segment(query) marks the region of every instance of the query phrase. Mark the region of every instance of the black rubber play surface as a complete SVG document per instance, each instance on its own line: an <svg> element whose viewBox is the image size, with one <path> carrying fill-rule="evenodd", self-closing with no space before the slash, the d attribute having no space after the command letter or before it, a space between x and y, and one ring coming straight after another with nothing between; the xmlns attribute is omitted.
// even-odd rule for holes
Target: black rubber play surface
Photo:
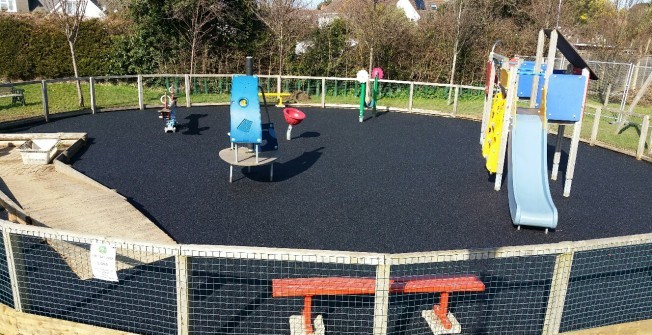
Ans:
<svg viewBox="0 0 652 335"><path fill-rule="evenodd" d="M218 157L219 150L228 147L229 115L227 106L180 108L177 115L182 128L175 134L162 132L164 125L155 110L115 112L60 118L47 123L13 130L23 132L87 132L90 145L76 157L73 167L122 194L180 243L232 245L379 252L393 253L549 243L619 236L652 232L649 179L652 175L652 165L603 149L581 144L570 198L561 197L569 143L566 139L559 180L550 184L552 196L559 213L558 229L547 235L540 229L514 229L509 214L506 184L500 192L493 191L493 181L487 174L480 151L478 122L429 116L386 113L362 123L357 122L357 110L302 108L308 118L293 130L293 141L285 141L286 125L278 108L270 109L271 120L276 124L279 141L278 161L274 168L274 181L269 183L269 166L255 168L249 173L239 167L234 170L234 183L229 183L229 166ZM554 150L549 137L549 154Z"/></svg>

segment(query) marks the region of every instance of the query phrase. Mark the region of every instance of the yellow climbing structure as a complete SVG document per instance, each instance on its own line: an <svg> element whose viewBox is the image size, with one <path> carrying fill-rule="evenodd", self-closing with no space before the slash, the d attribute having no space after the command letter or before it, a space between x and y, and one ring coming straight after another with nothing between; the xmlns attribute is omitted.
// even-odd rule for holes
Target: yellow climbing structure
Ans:
<svg viewBox="0 0 652 335"><path fill-rule="evenodd" d="M506 110L506 98L502 92L505 92L509 82L509 74L507 70L501 68L499 82L502 89L500 90L493 96L490 116L487 128L485 130L485 134L482 149L482 153L486 160L486 169L491 173L496 173L498 165L500 147L501 145L501 138L504 126L504 118Z"/></svg>

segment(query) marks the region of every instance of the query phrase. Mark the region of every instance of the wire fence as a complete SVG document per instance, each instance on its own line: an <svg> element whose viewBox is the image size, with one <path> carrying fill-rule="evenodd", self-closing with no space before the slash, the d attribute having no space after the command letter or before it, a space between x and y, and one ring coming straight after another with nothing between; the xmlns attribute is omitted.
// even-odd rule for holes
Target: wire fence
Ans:
<svg viewBox="0 0 652 335"><path fill-rule="evenodd" d="M0 296L0 303L9 306L14 306L11 282L9 275L7 260L7 254L5 248L4 239L4 235L0 234Z"/></svg>
<svg viewBox="0 0 652 335"><path fill-rule="evenodd" d="M650 318L650 302L652 298L652 292L650 288L652 265L652 245L647 243L642 245L605 247L601 249L575 253L567 292L561 331L596 327L605 323L621 323ZM603 292L592 297L586 292ZM628 261L622 263L623 258Z"/></svg>
<svg viewBox="0 0 652 335"><path fill-rule="evenodd" d="M154 246L145 242L113 240L0 221L3 242L0 247L0 302L22 312L140 334L397 334L551 334L634 321L652 319L652 234L598 240L494 249L441 251L428 253L386 254L196 245ZM131 265L116 272L118 281L80 278L79 274L88 270L91 244L98 244L116 247L118 256L129 252Z"/></svg>

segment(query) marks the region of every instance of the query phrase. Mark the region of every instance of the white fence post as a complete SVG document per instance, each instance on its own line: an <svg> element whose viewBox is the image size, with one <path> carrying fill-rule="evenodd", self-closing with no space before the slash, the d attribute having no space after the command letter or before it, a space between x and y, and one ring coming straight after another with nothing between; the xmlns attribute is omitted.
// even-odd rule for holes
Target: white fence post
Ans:
<svg viewBox="0 0 652 335"><path fill-rule="evenodd" d="M648 155L652 155L652 131L650 134L650 137L648 141L649 145Z"/></svg>
<svg viewBox="0 0 652 335"><path fill-rule="evenodd" d="M645 147L650 120L649 119L649 115L645 115L643 119L643 123L642 123L640 136L636 154L636 158L637 160L641 160Z"/></svg>
<svg viewBox="0 0 652 335"><path fill-rule="evenodd" d="M282 77L280 74L277 77L277 94L280 94L282 89L281 85Z"/></svg>
<svg viewBox="0 0 652 335"><path fill-rule="evenodd" d="M41 80L42 96L42 100L45 123L49 121L49 116L48 99L47 84L45 80Z"/></svg>
<svg viewBox="0 0 652 335"><path fill-rule="evenodd" d="M187 256L177 255L175 257L176 282L177 304L177 331L178 335L185 335L189 334L189 280L190 268Z"/></svg>
<svg viewBox="0 0 652 335"><path fill-rule="evenodd" d="M460 91L460 87L459 86L455 86L454 98L453 111L453 115L454 117L457 115L458 109L458 103Z"/></svg>
<svg viewBox="0 0 652 335"><path fill-rule="evenodd" d="M186 103L186 107L190 108L191 106L191 99L190 95L191 93L191 89L190 85L191 83L190 76L191 75L188 74L184 75L185 81L185 87Z"/></svg>
<svg viewBox="0 0 652 335"><path fill-rule="evenodd" d="M595 112L593 125L592 127L591 136L589 144L593 147L596 140L599 129L599 125L601 116L602 107L601 106L596 108Z"/></svg>
<svg viewBox="0 0 652 335"><path fill-rule="evenodd" d="M95 87L95 79L92 77L89 78L90 94L90 98L91 108L92 114L96 114L96 106Z"/></svg>
<svg viewBox="0 0 652 335"><path fill-rule="evenodd" d="M409 101L408 108L409 112L412 112L413 107L414 89L414 82L411 82L410 85L409 97Z"/></svg>
<svg viewBox="0 0 652 335"><path fill-rule="evenodd" d="M326 106L326 77L322 78L321 98L321 104L322 108L325 108Z"/></svg>
<svg viewBox="0 0 652 335"><path fill-rule="evenodd" d="M138 98L139 110L144 110L145 107L144 103L143 94L143 79L142 75L138 75L137 79L138 93Z"/></svg>
<svg viewBox="0 0 652 335"><path fill-rule="evenodd" d="M18 283L18 272L17 263L15 259L12 245L11 240L11 236L8 230L4 229L2 233L6 257L7 265L8 270L10 279L11 286L14 305L14 309L19 312L23 311L22 297L20 293L20 287Z"/></svg>
<svg viewBox="0 0 652 335"><path fill-rule="evenodd" d="M547 335L558 334L560 327L570 276L574 254L575 252L572 251L557 255L548 300L542 335Z"/></svg>
<svg viewBox="0 0 652 335"><path fill-rule="evenodd" d="M374 302L374 314L373 335L386 335L388 326L389 301L390 285L390 257L383 257L383 261L377 266L376 277L375 297Z"/></svg>

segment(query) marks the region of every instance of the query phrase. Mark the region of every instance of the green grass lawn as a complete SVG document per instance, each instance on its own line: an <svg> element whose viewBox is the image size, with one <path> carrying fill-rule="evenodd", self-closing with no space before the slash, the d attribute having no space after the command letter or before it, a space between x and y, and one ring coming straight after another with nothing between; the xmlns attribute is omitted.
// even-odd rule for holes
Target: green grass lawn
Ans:
<svg viewBox="0 0 652 335"><path fill-rule="evenodd" d="M616 124L609 118L617 116L614 112L619 108L619 104L610 104L611 111L603 109L597 140L619 148L634 152L637 147L641 129L642 118L638 116L630 117L628 126L616 134ZM104 81L95 84L96 107L102 109L139 106L136 81L131 82L111 83ZM11 104L11 98L0 98L0 122L43 116L41 84L30 84L24 85L14 84L25 91L26 106ZM80 110L74 82L48 84L48 106L51 114ZM481 119L484 100L481 95L463 91L458 101L457 115ZM432 98L414 97L413 108L453 114L453 104L449 104L443 94L440 98ZM193 94L190 99L194 103L228 103L230 99L229 92L218 90L223 93L211 93L207 90L198 90L199 94ZM162 84L157 87L152 85L144 87L143 98L146 106L161 106L160 98L166 92ZM359 105L359 98L350 92L346 95L342 89L335 97L330 89L326 97L326 104L338 104ZM403 109L408 109L408 98L400 94L392 96L381 96L377 105ZM582 138L589 140L594 119L592 107L588 109L583 121ZM84 110L89 110L90 102L89 83L82 83L85 105ZM638 105L634 113L644 115L652 115L652 105ZM307 103L321 104L321 96L314 91ZM178 96L178 104L182 106L186 104L185 93L182 89ZM589 100L589 105L599 105L599 102Z"/></svg>

